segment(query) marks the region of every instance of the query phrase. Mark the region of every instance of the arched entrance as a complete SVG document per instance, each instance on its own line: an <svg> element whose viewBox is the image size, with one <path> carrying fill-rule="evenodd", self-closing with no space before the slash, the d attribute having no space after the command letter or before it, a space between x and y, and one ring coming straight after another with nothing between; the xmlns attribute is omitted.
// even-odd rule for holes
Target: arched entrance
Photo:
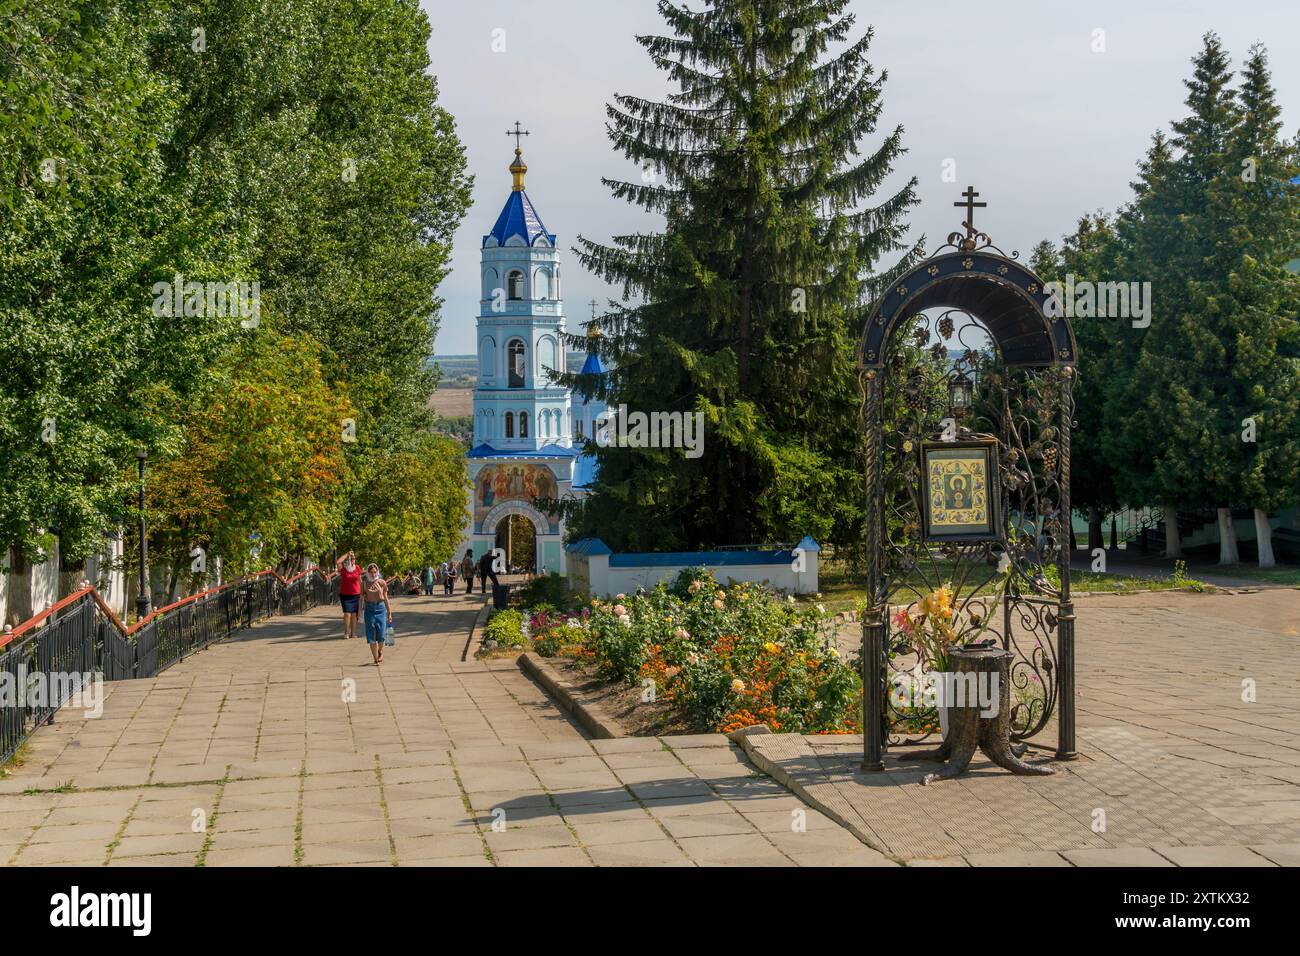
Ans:
<svg viewBox="0 0 1300 956"><path fill-rule="evenodd" d="M494 505L484 517L481 534L492 537L494 546L505 550L508 565L513 564L525 569L538 567L541 550L539 536L556 533L551 530L546 516L525 499L508 499Z"/></svg>
<svg viewBox="0 0 1300 956"><path fill-rule="evenodd" d="M505 552L507 568L517 567L525 571L535 568L537 547L536 530L531 521L521 514L510 514L496 526L496 547Z"/></svg>
<svg viewBox="0 0 1300 956"><path fill-rule="evenodd" d="M883 752L891 745L914 742L937 730L937 711L895 691L937 669L943 647L991 638L1012 653L1012 732L1017 741L1034 737L1056 718L1058 760L1075 758L1074 613L1070 593L1071 521L1069 474L1076 346L1069 321L1040 278L973 229L969 215L976 192L968 191L966 232L949 235L947 245L894 282L876 303L864 329L860 357L864 403L866 511L865 550L867 605L863 620L864 769L883 770ZM934 609L945 584L950 624L928 646L917 629L943 617Z"/></svg>

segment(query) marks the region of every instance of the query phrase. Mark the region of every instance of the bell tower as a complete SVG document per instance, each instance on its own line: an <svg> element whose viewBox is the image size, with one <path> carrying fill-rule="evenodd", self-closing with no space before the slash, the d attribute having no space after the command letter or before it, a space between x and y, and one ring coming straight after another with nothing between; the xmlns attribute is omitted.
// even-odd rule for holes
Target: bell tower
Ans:
<svg viewBox="0 0 1300 956"><path fill-rule="evenodd" d="M513 186L491 232L483 238L481 253L481 303L478 321L478 380L474 398L474 445L509 451L538 450L549 445L572 447L572 427L569 392L554 381L553 372L565 372L564 334L566 330L561 293L560 259L555 234L548 233L523 184L528 168L517 144L509 168ZM509 134L518 137L528 134L517 129Z"/></svg>

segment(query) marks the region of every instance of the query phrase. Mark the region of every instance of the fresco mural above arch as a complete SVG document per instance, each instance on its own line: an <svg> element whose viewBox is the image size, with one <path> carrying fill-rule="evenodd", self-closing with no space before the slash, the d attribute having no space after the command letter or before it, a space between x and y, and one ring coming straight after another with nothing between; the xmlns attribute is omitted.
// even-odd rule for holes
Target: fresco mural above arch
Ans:
<svg viewBox="0 0 1300 956"><path fill-rule="evenodd" d="M552 470L544 464L524 463L485 464L474 477L474 524L476 533L483 533L484 521L491 510L504 502L514 500L534 504L538 499L559 498L558 479ZM549 534L560 534L559 519L546 514L545 519Z"/></svg>

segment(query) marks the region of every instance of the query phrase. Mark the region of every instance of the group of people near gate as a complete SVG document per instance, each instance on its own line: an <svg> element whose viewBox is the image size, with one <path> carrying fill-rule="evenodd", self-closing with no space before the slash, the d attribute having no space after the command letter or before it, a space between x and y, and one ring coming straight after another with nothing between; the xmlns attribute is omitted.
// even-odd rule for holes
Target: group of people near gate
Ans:
<svg viewBox="0 0 1300 956"><path fill-rule="evenodd" d="M338 591L342 608L345 639L356 637L358 619L363 622L364 633L375 664L382 663L385 640L391 641L393 618L390 601L390 584L373 561L363 568L352 550L337 559ZM466 594L472 593L476 573L480 582L480 590L485 593L489 579L495 587L499 582L493 565L495 556L489 550L476 561L470 549L460 561L445 561L437 565L427 564L421 572L409 571L393 579L392 587L397 593L433 595L435 587L440 585L445 595L454 595L457 582L464 580Z"/></svg>

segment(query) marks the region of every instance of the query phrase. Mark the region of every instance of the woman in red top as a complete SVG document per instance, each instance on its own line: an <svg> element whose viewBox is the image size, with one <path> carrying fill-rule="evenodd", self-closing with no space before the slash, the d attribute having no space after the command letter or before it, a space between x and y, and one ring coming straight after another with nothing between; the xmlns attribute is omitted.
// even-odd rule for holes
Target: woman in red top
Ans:
<svg viewBox="0 0 1300 956"><path fill-rule="evenodd" d="M344 639L355 637L361 590L361 570L353 552L349 551L335 562L339 577L339 594L343 612L344 632Z"/></svg>

